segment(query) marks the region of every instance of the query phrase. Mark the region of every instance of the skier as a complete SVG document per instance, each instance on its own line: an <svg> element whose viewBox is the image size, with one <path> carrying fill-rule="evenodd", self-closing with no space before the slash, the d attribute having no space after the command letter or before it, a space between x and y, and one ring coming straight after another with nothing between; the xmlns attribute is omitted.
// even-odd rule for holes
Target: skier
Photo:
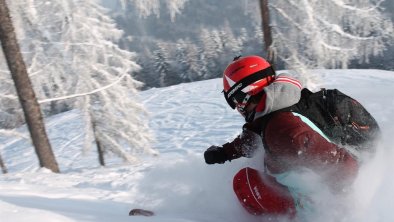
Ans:
<svg viewBox="0 0 394 222"><path fill-rule="evenodd" d="M311 110L303 111L301 107L301 101L305 102L304 95L313 95L309 90L303 89L299 81L285 74L276 75L272 66L265 60L258 56L246 56L244 57L236 57L233 62L228 65L223 74L224 94L226 100L230 107L237 110L244 117L246 122L240 135L231 142L218 146L212 146L204 152L204 157L207 164L219 164L242 157L252 157L258 146L257 140L262 140L265 152L264 157L265 169L257 170L250 168L245 168L239 171L234 178L233 187L236 194L242 205L252 214L283 214L294 217L296 213L296 203L291 193L287 187L277 182L274 176L286 172L303 167L311 169L323 176L331 188L336 192L342 192L345 187L349 186L356 177L360 164L355 156L334 139L339 133L333 134L330 139L322 132L324 128L328 134L334 130L310 121L313 117ZM373 118L363 109L362 114L372 120L368 126L352 127L357 130L358 135L361 128L367 131L366 135L370 138L375 138L379 129ZM361 108L358 102L349 98L351 104ZM311 116L306 117L298 113L305 113ZM368 144L366 150L373 150ZM320 118L324 124L325 118ZM342 138L349 138L348 134ZM299 112L293 112L297 108ZM334 120L339 118L335 115Z"/></svg>

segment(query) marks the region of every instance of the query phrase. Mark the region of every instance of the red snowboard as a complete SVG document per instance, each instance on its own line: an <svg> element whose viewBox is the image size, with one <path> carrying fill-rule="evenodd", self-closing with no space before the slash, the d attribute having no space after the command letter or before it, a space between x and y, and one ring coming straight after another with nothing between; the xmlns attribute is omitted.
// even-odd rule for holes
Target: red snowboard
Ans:
<svg viewBox="0 0 394 222"><path fill-rule="evenodd" d="M295 202L287 187L278 183L274 177L251 168L247 167L240 170L235 176L233 182L233 188L240 202L247 211L252 214L257 215L267 214L268 215L285 215L294 218L296 214Z"/></svg>

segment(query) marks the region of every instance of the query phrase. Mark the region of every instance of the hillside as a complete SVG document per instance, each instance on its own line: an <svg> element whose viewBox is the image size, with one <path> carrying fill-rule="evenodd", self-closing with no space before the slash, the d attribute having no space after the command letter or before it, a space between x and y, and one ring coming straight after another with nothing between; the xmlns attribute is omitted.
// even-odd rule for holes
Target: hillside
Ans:
<svg viewBox="0 0 394 222"><path fill-rule="evenodd" d="M49 135L62 172L61 174L53 174L44 169L38 169L33 149L25 138L13 137L0 137L0 151L10 172L6 175L0 175L0 217L2 222L35 221L54 221L58 222L83 221L109 221L164 222L215 222L219 221L234 222L261 222L261 218L249 215L241 207L232 191L232 177L239 169L246 166L262 167L262 152L251 159L242 158L222 165L209 166L204 163L202 152L212 144L220 145L231 139L240 132L243 120L236 112L227 107L222 94L221 79L209 80L147 90L141 93L140 98L150 112L150 125L157 137L154 146L161 154L155 157L141 157L141 163L134 165L123 164L117 159L109 157L109 167L99 167L95 150L82 152L84 129L80 111L75 110L52 117L46 120ZM360 101L378 121L384 134L376 156L373 161L364 164L349 196L339 197L328 193L313 175L306 173L298 176L302 186L321 188L321 192L313 194L318 201L313 212L306 212L302 221L349 221L353 222L393 221L394 178L391 176L394 169L393 135L394 91L394 72L379 70L315 70L314 73L319 74L322 84L317 87L337 88ZM128 217L128 211L132 208L144 208L154 210L157 215L153 217ZM22 133L27 130L22 128L18 131Z"/></svg>

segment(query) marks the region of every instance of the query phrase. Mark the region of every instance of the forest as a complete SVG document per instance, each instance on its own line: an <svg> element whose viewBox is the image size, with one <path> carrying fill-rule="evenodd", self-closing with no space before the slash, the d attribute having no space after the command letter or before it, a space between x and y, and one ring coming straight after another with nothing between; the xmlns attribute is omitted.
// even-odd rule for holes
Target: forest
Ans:
<svg viewBox="0 0 394 222"><path fill-rule="evenodd" d="M118 27L126 32L119 42L121 47L138 53L138 62L142 68L139 72L135 73L134 77L144 83L143 89L166 86L180 83L220 77L229 60L238 55L246 55L250 54L265 55L264 44L261 27L261 19L258 2L249 0L241 1L233 1L219 0L214 2L205 0L199 1L190 1L186 2L183 9L172 18L164 6L158 9L158 12L147 15L141 15L137 8L132 5L123 8L121 2L103 0L103 4L110 9ZM355 57L346 62L349 69L357 69L362 68L375 69L394 70L394 47L389 36L383 51L369 54L368 58ZM285 4L290 3L294 5L298 1L278 1L278 3L270 3L273 9L278 8L282 10L272 10L273 25L285 33L294 30L280 17L285 17L283 13L292 13L296 7L284 8L281 2ZM379 10L386 19L391 18L392 23L394 19L394 1L374 1L379 4ZM336 13L329 14L330 10L336 10L338 6L322 5L314 5L316 11L314 16L325 18ZM301 21L301 17L305 15L305 9L299 9L295 11L300 15L291 15L294 21ZM285 69L290 67L280 57L276 63L277 69ZM323 68L344 68L339 64L331 64ZM334 7L320 14L318 8ZM309 44L308 40L300 39L301 44ZM332 33L327 32L333 39ZM305 7L300 3L298 7ZM366 4L360 1L355 3ZM349 17L354 15L348 14ZM163 75L167 77L159 77Z"/></svg>

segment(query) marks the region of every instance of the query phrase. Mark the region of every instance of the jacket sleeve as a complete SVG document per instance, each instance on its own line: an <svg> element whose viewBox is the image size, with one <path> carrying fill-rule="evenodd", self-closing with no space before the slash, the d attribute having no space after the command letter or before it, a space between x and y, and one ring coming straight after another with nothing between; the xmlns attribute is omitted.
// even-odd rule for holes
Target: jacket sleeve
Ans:
<svg viewBox="0 0 394 222"><path fill-rule="evenodd" d="M305 167L325 173L327 180L331 186L337 189L341 189L349 183L353 181L357 174L358 168L358 162L346 150L328 141L304 122L298 116L294 116L292 112L282 112L272 116L272 118L267 124L265 130L264 137L266 145L266 151L265 162L268 169L274 173L280 173L298 167Z"/></svg>
<svg viewBox="0 0 394 222"><path fill-rule="evenodd" d="M225 151L228 160L231 160L236 159L242 157L252 157L254 153L254 151L258 148L261 143L261 137L257 134L252 131L245 128L244 128L242 133L238 136L231 142L222 145L222 146Z"/></svg>

